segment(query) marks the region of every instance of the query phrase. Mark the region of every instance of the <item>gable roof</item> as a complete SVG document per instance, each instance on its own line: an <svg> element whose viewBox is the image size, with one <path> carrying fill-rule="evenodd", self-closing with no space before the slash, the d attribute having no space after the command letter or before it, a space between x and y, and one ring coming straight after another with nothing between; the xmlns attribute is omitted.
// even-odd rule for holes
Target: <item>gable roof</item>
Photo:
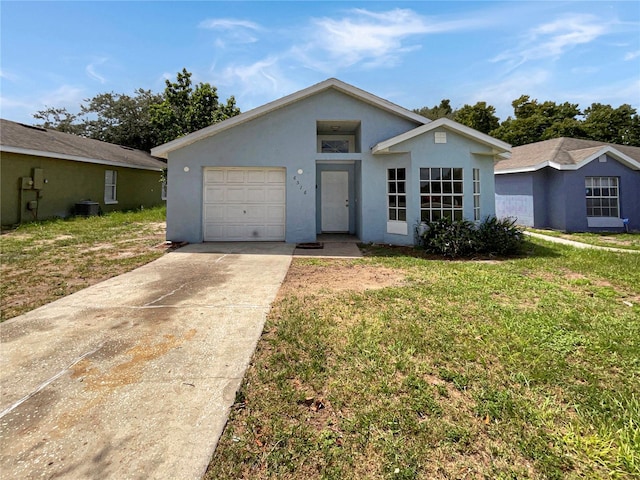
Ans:
<svg viewBox="0 0 640 480"><path fill-rule="evenodd" d="M166 167L166 163L144 151L65 133L50 129L30 126L0 118L0 152L14 153L74 161L147 170L161 171Z"/></svg>
<svg viewBox="0 0 640 480"><path fill-rule="evenodd" d="M372 147L372 154L389 153L397 153L390 150L393 147L401 143L428 132L440 128L446 128L466 137L491 147L493 155L499 155L510 151L511 145L459 123L446 118L441 118L416 128L397 136L379 143Z"/></svg>
<svg viewBox="0 0 640 480"><path fill-rule="evenodd" d="M203 139L217 134L232 127L248 122L271 112L330 89L334 89L369 104L412 121L419 125L428 124L430 120L413 112L358 88L334 78L330 78L324 81L304 89L228 119L162 145L156 147L151 150L152 155L167 158L169 153Z"/></svg>
<svg viewBox="0 0 640 480"><path fill-rule="evenodd" d="M619 161L634 170L640 170L640 147L612 144L597 141L563 137L540 142L514 147L510 158L498 162L495 166L495 174L501 174L531 172L547 167L559 170L576 170L605 154Z"/></svg>

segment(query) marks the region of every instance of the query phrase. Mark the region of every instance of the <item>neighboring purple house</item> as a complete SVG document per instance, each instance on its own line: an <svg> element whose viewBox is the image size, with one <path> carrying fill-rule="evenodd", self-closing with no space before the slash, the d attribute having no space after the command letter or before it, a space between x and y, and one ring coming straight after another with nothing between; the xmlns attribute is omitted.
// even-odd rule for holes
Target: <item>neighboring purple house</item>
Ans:
<svg viewBox="0 0 640 480"><path fill-rule="evenodd" d="M509 217L517 219L517 224L538 228L548 228L570 232L599 231L622 231L625 227L624 219L628 219L627 226L628 230L640 230L640 148L564 137L512 148L511 157L495 164L496 216L500 218Z"/></svg>

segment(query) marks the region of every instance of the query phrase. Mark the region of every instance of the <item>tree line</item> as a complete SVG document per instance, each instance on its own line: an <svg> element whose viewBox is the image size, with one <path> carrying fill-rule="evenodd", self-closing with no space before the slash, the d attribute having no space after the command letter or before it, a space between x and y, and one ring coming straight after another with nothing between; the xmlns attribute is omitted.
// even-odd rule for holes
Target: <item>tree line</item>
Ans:
<svg viewBox="0 0 640 480"><path fill-rule="evenodd" d="M205 83L193 85L191 73L184 69L177 74L176 81L165 80L165 92L157 93L140 88L131 95L114 93L102 93L84 101L78 113L71 113L65 108L49 107L32 115L41 122L39 126L147 151L154 147L234 116L240 113L233 96L221 103L215 86ZM438 106L417 108L413 111L432 120L446 117L516 146L564 136L625 145L640 146L640 116L628 103L615 108L608 104L594 103L583 111L575 104L565 102L560 104L550 101L539 102L527 95L523 95L512 102L514 113L501 123L494 107L482 101L453 110L449 99L443 99Z"/></svg>
<svg viewBox="0 0 640 480"><path fill-rule="evenodd" d="M449 99L443 99L440 104L432 107L424 107L413 110L417 113L433 120L444 117L451 119L511 144L517 146L560 137L569 137L593 140L624 145L640 146L640 116L628 103L615 108L607 104L595 103L581 111L578 105L566 102L560 104L550 101L540 102L525 94L511 102L515 114L500 122L494 107L483 102L478 102L474 105L465 104L462 108L453 110Z"/></svg>
<svg viewBox="0 0 640 480"><path fill-rule="evenodd" d="M231 96L224 102L220 102L216 87L206 83L193 84L190 72L185 69L177 73L176 81L165 80L166 85L163 93L156 93L140 88L131 95L114 93L101 93L81 104L79 113L71 113L65 108L50 107L33 114L35 118L42 121L39 126L98 140L147 151L154 147L239 114L240 110L236 105L235 97Z"/></svg>

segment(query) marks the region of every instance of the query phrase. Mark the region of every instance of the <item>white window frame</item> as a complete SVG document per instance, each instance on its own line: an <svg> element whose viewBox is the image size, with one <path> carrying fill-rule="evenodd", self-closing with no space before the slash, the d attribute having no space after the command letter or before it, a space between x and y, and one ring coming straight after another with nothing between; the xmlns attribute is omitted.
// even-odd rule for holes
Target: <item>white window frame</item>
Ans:
<svg viewBox="0 0 640 480"><path fill-rule="evenodd" d="M481 219L480 198L481 191L480 186L480 169L474 167L473 172L473 201L474 221L478 221Z"/></svg>
<svg viewBox="0 0 640 480"><path fill-rule="evenodd" d="M392 167L387 169L387 177L386 181L387 185L387 233L407 235L408 231L407 216L407 169L404 167Z"/></svg>
<svg viewBox="0 0 640 480"><path fill-rule="evenodd" d="M104 202L106 204L117 204L117 170L105 170Z"/></svg>
<svg viewBox="0 0 640 480"><path fill-rule="evenodd" d="M464 216L464 169L461 167L426 167L420 169L420 222L428 222L437 220L448 215L453 220L462 220ZM449 170L451 174L451 178L447 179L442 178ZM459 178L455 178L457 173L459 173ZM445 206L445 202L449 202Z"/></svg>
<svg viewBox="0 0 640 480"><path fill-rule="evenodd" d="M328 153L332 154L347 153L355 153L355 135L317 135L317 153ZM323 142L330 141L348 141L348 152L337 152L323 151Z"/></svg>
<svg viewBox="0 0 640 480"><path fill-rule="evenodd" d="M619 178L610 176L589 176L585 178L585 193L587 216L589 218L620 218L619 185ZM595 214L598 209L600 214ZM598 207L593 204L599 203Z"/></svg>
<svg viewBox="0 0 640 480"><path fill-rule="evenodd" d="M165 176L162 180L161 185L161 200L167 200L167 180Z"/></svg>

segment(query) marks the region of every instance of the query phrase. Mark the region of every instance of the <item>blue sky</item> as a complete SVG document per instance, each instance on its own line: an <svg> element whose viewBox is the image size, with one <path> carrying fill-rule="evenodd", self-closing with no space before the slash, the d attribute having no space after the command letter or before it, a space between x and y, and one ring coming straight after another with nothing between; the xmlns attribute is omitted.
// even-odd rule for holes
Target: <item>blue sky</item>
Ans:
<svg viewBox="0 0 640 480"><path fill-rule="evenodd" d="M511 102L524 93L541 100L578 103L583 108L596 101L617 106L626 102L640 109L640 2L459 1L439 2L313 2L36 2L3 0L1 4L0 116L15 121L33 123L32 114L48 106L77 111L82 100L103 92L132 93L137 87L162 92L165 78L175 79L176 72L186 66L196 80L216 85L223 100L233 94L243 112L333 76L407 108L431 106L448 97L454 107L483 100L494 106L502 120L512 113Z"/></svg>

